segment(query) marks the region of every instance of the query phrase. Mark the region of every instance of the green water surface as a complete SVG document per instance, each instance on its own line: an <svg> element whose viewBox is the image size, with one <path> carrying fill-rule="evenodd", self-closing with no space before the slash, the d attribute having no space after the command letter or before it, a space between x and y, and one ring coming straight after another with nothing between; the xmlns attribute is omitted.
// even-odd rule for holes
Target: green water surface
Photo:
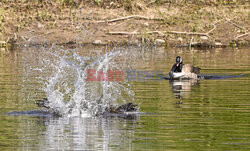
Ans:
<svg viewBox="0 0 250 151"><path fill-rule="evenodd" d="M165 75L170 70L176 56L182 56L184 63L189 63L201 67L201 74L232 75L244 74L244 77L212 80L186 81L171 83L167 80L153 81L130 81L129 83L135 94L135 101L140 107L140 114L134 119L110 118L88 117L85 118L79 117L72 118L62 117L16 116L10 116L4 113L15 111L33 110L38 109L35 105L35 99L32 94L38 93L37 98L41 92L41 96L43 96L35 77L28 77L30 81L26 82L23 77L27 77L25 64L32 62L34 64L39 63L39 57L38 48L18 48L14 50L1 49L0 56L0 150L123 150L148 151L175 150L221 150L225 151L230 150L250 150L250 53L249 49L222 49L200 50L188 50L159 48L147 50L138 49L133 51L137 51L142 55L133 61L133 69L140 71L162 71ZM24 55L35 53L34 56L28 59ZM78 51L85 52L84 47Z"/></svg>

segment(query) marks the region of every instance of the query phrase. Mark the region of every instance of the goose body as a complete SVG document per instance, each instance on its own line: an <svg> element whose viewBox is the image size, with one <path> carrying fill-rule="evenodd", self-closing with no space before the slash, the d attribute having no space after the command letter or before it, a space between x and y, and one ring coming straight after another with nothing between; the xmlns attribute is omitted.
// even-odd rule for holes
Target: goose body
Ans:
<svg viewBox="0 0 250 151"><path fill-rule="evenodd" d="M180 72L174 72L170 71L169 74L170 79L197 79L198 77L199 72L200 74L200 68L192 66L193 65L187 64L183 64L182 67L182 71Z"/></svg>

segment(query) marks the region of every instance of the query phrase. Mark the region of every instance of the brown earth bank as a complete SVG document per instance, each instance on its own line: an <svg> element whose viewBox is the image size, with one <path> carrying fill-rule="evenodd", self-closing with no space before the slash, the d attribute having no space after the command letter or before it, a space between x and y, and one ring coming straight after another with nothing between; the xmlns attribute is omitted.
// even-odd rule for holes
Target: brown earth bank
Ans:
<svg viewBox="0 0 250 151"><path fill-rule="evenodd" d="M0 47L11 45L34 45L53 44L64 45L87 44L104 45L108 44L137 45L161 45L173 47L178 46L183 47L223 47L230 46L234 47L245 46L249 46L250 37L249 32L250 19L249 4L249 0L133 0L38 0L1 0L0 5Z"/></svg>

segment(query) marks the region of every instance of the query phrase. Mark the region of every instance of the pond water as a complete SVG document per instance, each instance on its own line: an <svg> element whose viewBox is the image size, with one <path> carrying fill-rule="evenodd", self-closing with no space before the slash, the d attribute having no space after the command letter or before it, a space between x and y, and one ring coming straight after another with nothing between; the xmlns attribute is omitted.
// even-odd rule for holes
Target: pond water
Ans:
<svg viewBox="0 0 250 151"><path fill-rule="evenodd" d="M0 58L0 150L151 150L239 150L250 150L250 144L250 53L249 49L221 49L199 50L153 48L123 48L119 47L115 48L83 47L77 49L55 48L24 47L13 50L1 49ZM177 55L182 56L184 62L200 67L202 74L227 75L245 75L241 77L210 80L186 81L150 80L134 80L126 82L125 78L120 82L108 82L84 81L74 75L81 74L86 64L81 64L82 59L87 64L97 62L91 67L100 68L98 64L109 65L109 70L122 70L126 74L127 68L139 71L160 71L164 74L168 73ZM110 101L104 105L112 103L119 104L119 100L133 101L139 105L140 109L135 117L128 119L113 117L98 117L91 114L80 116L78 102L82 99L89 102L93 97L98 98L97 94L104 93L109 95L103 97ZM63 117L31 115L12 115L6 114L12 111L22 111L39 110L34 101L43 97L69 99L74 98L75 108L69 111L69 106L61 103L57 108L63 112ZM61 93L50 93L50 91L57 92L51 89L51 82L55 88L60 87ZM66 57L60 53L67 53L65 62L60 61L60 57ZM97 57L106 55L106 59L101 60ZM82 90L90 93L82 94ZM74 81L72 85L66 83ZM70 91L64 87L71 87ZM66 116L69 112L73 116ZM54 80L60 84L55 85ZM67 68L58 68L62 66ZM76 56L72 58L68 56Z"/></svg>

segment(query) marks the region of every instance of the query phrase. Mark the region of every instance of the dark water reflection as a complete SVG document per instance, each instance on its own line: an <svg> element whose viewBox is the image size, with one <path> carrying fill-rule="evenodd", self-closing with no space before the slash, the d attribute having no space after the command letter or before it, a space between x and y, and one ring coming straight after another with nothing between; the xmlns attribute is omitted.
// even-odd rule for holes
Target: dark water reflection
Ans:
<svg viewBox="0 0 250 151"><path fill-rule="evenodd" d="M28 62L39 63L39 53L38 48L24 48L11 51L1 49L0 56L0 111L2 114L0 116L0 150L151 150L244 150L250 150L250 92L250 64L249 60L250 53L248 49L194 50L166 50L162 48L146 50L137 49L142 55L138 56L131 67L137 70L157 71L161 70L164 73L168 73L177 55L181 55L185 63L190 63L202 68L201 74L233 75L244 74L244 77L213 80L185 81L175 81L171 82L166 80L156 81L131 81L132 89L134 90L136 103L140 103L140 110L142 113L136 118L132 120L128 120L120 118L105 118L87 117L83 118L79 117L71 118L63 117L59 118L32 116L9 116L3 113L15 110L21 111L38 109L34 105L34 100L45 95L39 89L35 76L30 78L28 82L23 77L27 76L24 72L25 64ZM23 56L29 54L34 54L29 60L25 60ZM84 48L78 51L84 55L86 50Z"/></svg>

